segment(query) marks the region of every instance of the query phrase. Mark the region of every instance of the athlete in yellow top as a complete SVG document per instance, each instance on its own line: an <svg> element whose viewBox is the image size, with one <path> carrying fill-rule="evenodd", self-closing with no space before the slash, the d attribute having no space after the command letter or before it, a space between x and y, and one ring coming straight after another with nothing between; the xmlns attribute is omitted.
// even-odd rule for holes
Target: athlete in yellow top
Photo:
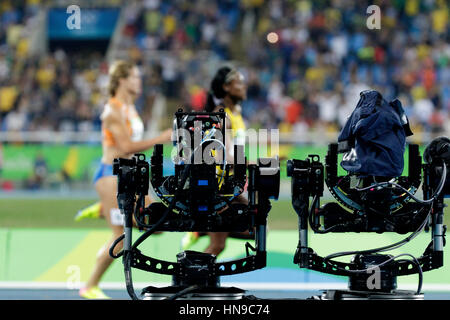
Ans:
<svg viewBox="0 0 450 320"><path fill-rule="evenodd" d="M152 139L142 140L144 131L144 125L138 114L134 105L135 99L140 95L142 85L139 70L134 64L123 61L117 61L111 66L109 74L110 78L109 87L110 98L101 115L102 127L102 148L103 154L100 165L94 177L95 188L99 196L101 204L94 205L101 209L99 214L104 217L112 231L112 237L98 252L94 268L84 288L80 289L80 296L85 298L102 299L109 298L99 289L98 285L102 276L113 261L109 254L109 249L113 241L123 234L123 216L118 208L117 199L117 177L113 175L112 168L113 158L129 158L135 153L144 151L156 145L171 141L171 129L167 130L159 137ZM115 249L121 251L121 242Z"/></svg>
<svg viewBox="0 0 450 320"><path fill-rule="evenodd" d="M240 104L246 97L247 86L241 73L236 69L228 67L222 67L217 72L211 83L211 86L206 106L204 111L211 112L216 112L223 108L227 116L226 129L232 129L234 144L245 145L246 128L241 113L241 108ZM230 234L229 232L209 232L210 240L209 246L205 249L205 253L213 254L217 256L224 250L227 236L248 239L252 237L247 233ZM185 250L192 246L198 239L198 238L204 234L196 232L190 232L185 235L182 240L182 249ZM233 162L233 150L232 145L229 140L230 138L227 134L226 139L226 154L227 162ZM232 201L235 202L247 204L248 200L242 193Z"/></svg>

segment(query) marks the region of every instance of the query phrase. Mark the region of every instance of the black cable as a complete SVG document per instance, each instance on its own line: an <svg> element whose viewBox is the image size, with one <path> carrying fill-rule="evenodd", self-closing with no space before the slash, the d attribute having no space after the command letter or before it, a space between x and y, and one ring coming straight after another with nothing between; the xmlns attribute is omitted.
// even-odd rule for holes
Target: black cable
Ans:
<svg viewBox="0 0 450 320"><path fill-rule="evenodd" d="M124 239L125 238L125 234L123 234L120 236L115 240L114 241L110 247L109 251L109 255L113 258L115 259L121 257L123 254L124 253L122 249L117 255L114 254L114 250L118 243Z"/></svg>
<svg viewBox="0 0 450 320"><path fill-rule="evenodd" d="M173 210L175 206L177 200L187 180L188 176L189 170L193 161L195 152L191 156L191 160L189 164L186 164L183 170L181 177L180 183L172 200L162 217L153 225L146 225L145 223L141 223L140 220L136 219L139 224L140 222L142 226L147 226L150 228L134 242L131 248L124 257L124 265L127 288L127 290L130 295L134 300L139 300L135 293L132 282L131 265L131 260L132 252L144 241L165 221L167 217ZM137 209L134 212L136 215ZM202 141L202 143L206 141ZM225 148L224 151L225 154Z"/></svg>
<svg viewBox="0 0 450 320"><path fill-rule="evenodd" d="M388 185L392 185L395 187L399 188L405 192L414 200L423 204L430 205L429 211L423 222L418 229L406 238L396 243L382 247L368 250L341 252L329 255L323 258L325 263L332 264L331 259L348 255L357 254L371 254L384 251L396 249L402 246L413 239L422 231L429 219L432 209L432 204L440 194L444 186L447 172L445 162L443 164L443 172L439 186L430 199L425 200L421 200L417 198L410 192L402 186L396 183L388 182L379 183L363 188L356 188L357 191L365 191L377 187ZM372 269L380 267L394 260L401 256L408 256L412 258L412 262L417 266L419 275L418 288L415 294L419 295L421 291L423 282L423 271L417 258L410 254L401 254L387 260L384 262L375 266L362 270L348 270L335 265L331 265L335 268L342 271L353 273L357 273L366 272ZM325 230L318 230L312 219L313 210L316 206L317 196L315 196L308 214L309 222L313 230L318 233L326 233L340 225L335 225ZM381 214L375 210L372 211ZM386 219L387 222L393 223Z"/></svg>
<svg viewBox="0 0 450 320"><path fill-rule="evenodd" d="M116 255L114 254L114 250L118 243L124 239L125 235L126 234L123 234L117 238L112 244L109 250L109 254L111 257L115 259L120 257L123 256L123 250L121 251ZM134 216L136 221L140 227L151 227L141 222L138 217L137 213L140 207L140 205L139 205L142 198L142 196L140 196L137 202L137 204L134 212Z"/></svg>
<svg viewBox="0 0 450 320"><path fill-rule="evenodd" d="M153 234L155 230L167 217L173 207L172 204L176 202L173 201L159 221L148 230L140 237L136 241L131 248L124 257L124 267L126 282L127 290L129 294L133 300L139 300L134 291L134 288L132 283L131 260L132 254L139 244L140 244L152 234Z"/></svg>
<svg viewBox="0 0 450 320"><path fill-rule="evenodd" d="M391 184L401 189L411 196L412 199L423 204L430 205L429 211L423 222L418 229L406 238L396 243L382 247L368 250L356 251L342 252L329 255L323 258L325 263L332 264L331 259L348 255L357 254L371 254L384 251L396 249L402 246L413 239L422 231L429 219L432 209L432 205L442 191L446 175L446 168L444 162L444 167L439 186L431 198L426 200L421 200L417 198L411 193L403 187L395 183L390 182L378 183L362 189L355 189L358 191L364 191L372 188ZM412 262L417 266L419 275L418 288L416 292L417 296L421 292L423 281L423 271L417 258L410 254L401 254L387 260L381 264L362 270L348 270L335 265L333 267L346 272L355 273L366 272L371 269L378 268L394 260L401 256L408 256L412 258ZM320 233L327 233L339 225L335 225L325 230L318 230L312 219L313 210L316 206L317 196L315 196L310 210L309 211L309 222L314 231ZM386 219L386 221L392 224L393 223Z"/></svg>
<svg viewBox="0 0 450 320"><path fill-rule="evenodd" d="M114 250L118 243L124 239L125 235L126 234L123 234L117 238L112 244L109 250L109 255L113 258L115 259L120 257L123 256L123 250L121 251L116 255L114 254ZM143 196L140 196L137 202L136 209L135 207L134 215L135 219L139 226L144 227L151 227L141 222L138 218L138 217L137 213L140 208L140 204L142 197Z"/></svg>
<svg viewBox="0 0 450 320"><path fill-rule="evenodd" d="M419 275L418 288L416 294L419 295L422 289L423 281L423 271L417 258L411 255L408 256L412 257L412 261L417 267L419 271ZM411 260L400 260L403 261L411 262ZM409 254L404 254L407 255Z"/></svg>
<svg viewBox="0 0 450 320"><path fill-rule="evenodd" d="M342 252L329 255L323 258L325 263L332 264L331 259L348 255L355 254L371 254L384 251L391 250L398 248L402 246L413 239L421 232L428 221L432 208L431 207L424 221L421 225L416 231L406 238L394 244L379 248L367 250L357 251ZM404 253L391 258L380 264L363 270L348 270L340 267L336 265L332 265L338 270L353 273L367 272L369 270L380 267L397 258L401 256L408 256L412 257L413 261L416 265L419 271L419 278L418 289L416 294L420 294L422 288L423 280L423 271L417 258L410 254Z"/></svg>
<svg viewBox="0 0 450 320"><path fill-rule="evenodd" d="M172 200L162 217L158 221L156 224L150 226L143 223L142 225L150 227L147 231L136 240L133 244L128 255L123 258L127 260L125 264L125 273L127 285L127 289L129 293L132 298L136 297L132 283L131 272L131 253L144 241L165 221L167 217L173 210L175 206L177 199L182 191L188 177L190 167L193 160L195 152L191 156L191 160L189 164L186 164L184 168L181 176L180 183ZM174 296L178 296L180 293L184 294L183 290ZM192 290L197 288L196 284L194 289L192 285ZM137 219L136 220L140 222L141 222Z"/></svg>
<svg viewBox="0 0 450 320"><path fill-rule="evenodd" d="M316 208L316 204L318 201L318 197L319 196L315 195L312 202L311 207L309 210L308 215L308 220L310 225L314 232L320 234L324 234L330 232L334 229L339 226L344 226L347 224L337 224L330 227L324 230L322 230L318 229L318 226L314 223L312 218L313 214L313 210Z"/></svg>
<svg viewBox="0 0 450 320"><path fill-rule="evenodd" d="M412 240L423 228L428 220L431 210L431 208L426 218L417 231L405 239L391 245L379 248L369 250L359 251L355 251L343 252L326 256L324 259L324 262L331 264L330 259L348 255L352 254L369 253L374 253L384 251L392 247L392 249L397 248L402 245ZM423 271L417 258L412 255L407 253L403 253L389 259L375 266L366 269L360 270L348 270L335 265L333 265L336 269L347 272L354 273L361 273L366 272L372 269L378 268L402 256L408 256L412 258L412 260L405 260L408 261L412 261L416 265L419 272L419 276L418 287L416 293L418 296L422 290L423 278ZM334 228L343 224L338 224L324 230L318 230L312 220L312 212L315 207L318 200L318 196L314 196L308 216L309 220L309 223L315 232L320 233L326 233L330 231Z"/></svg>
<svg viewBox="0 0 450 320"><path fill-rule="evenodd" d="M382 247L371 249L358 251L354 251L342 252L331 254L325 257L324 258L325 261L339 257L355 254L369 254L391 250L396 249L402 246L416 237L422 230L425 226L428 221L431 211L432 208L430 208L429 212L420 227L414 232L406 238L400 241L390 245Z"/></svg>
<svg viewBox="0 0 450 320"><path fill-rule="evenodd" d="M170 212L172 212L176 203L176 200L179 196L187 179L189 170L190 168L190 164L187 164L185 168L184 169L180 185L177 189L177 190L172 199L171 203L170 203L162 217L153 225L142 235L135 241L131 249L132 250L136 249L138 245L139 245L145 240L152 234L154 233L155 229L159 227L166 219Z"/></svg>
<svg viewBox="0 0 450 320"><path fill-rule="evenodd" d="M138 202L133 213L137 223L141 227L150 228L134 242L130 250L122 250L118 255L114 255L113 251L117 244L125 238L125 234L122 235L114 241L108 253L114 258L124 256L123 260L127 290L133 300L139 300L135 293L132 281L131 262L132 253L136 250L138 246L152 234L153 234L158 227L166 220L168 215L173 211L177 200L187 180L190 167L194 159L195 149L191 156L191 160L189 164L186 164L182 173L180 183L170 203L162 217L153 225L147 225L138 218L142 196L139 197ZM222 144L224 155L224 169L225 171L226 161L225 155L226 153L225 146ZM208 139L202 141L199 147L206 141L211 141L217 139Z"/></svg>
<svg viewBox="0 0 450 320"><path fill-rule="evenodd" d="M313 199L313 200L309 213L308 217L309 223L314 232L319 234L323 234L331 232L331 231L337 227L342 226L346 226L350 223L343 223L334 225L324 230L320 230L318 226L314 224L313 219L312 221L313 211L316 206L315 205L317 201L317 194ZM369 209L373 210L376 213L380 215L384 220L385 221L395 227L395 223L385 218L385 215L380 212L379 212L372 208Z"/></svg>
<svg viewBox="0 0 450 320"><path fill-rule="evenodd" d="M412 260L402 260L404 261L413 262L417 267L419 272L418 273L419 279L418 284L418 288L416 292L417 295L419 295L421 291L423 282L423 272L422 267L421 267L419 262L416 257L410 254L406 253L402 254L400 254L394 257L392 257L382 263L379 264L366 269L360 270L345 270L351 273L363 273L373 269L379 268L384 265L402 256L408 256L412 258ZM343 268L337 267L338 269L342 269Z"/></svg>
<svg viewBox="0 0 450 320"><path fill-rule="evenodd" d="M355 190L360 191L365 191L370 189L384 186L388 185L392 185L400 189L406 193L414 200L417 202L424 204L429 204L436 200L437 198L440 194L442 190L445 183L447 172L447 168L445 163L443 160L443 172L442 174L440 183L438 188L430 199L423 200L419 199L405 188L402 186L396 183L392 182L385 182L377 183L367 187L361 188L355 188Z"/></svg>
<svg viewBox="0 0 450 320"><path fill-rule="evenodd" d="M130 296L133 300L140 300L136 294L134 290L132 279L131 264L131 256L132 252L130 251L131 252L126 252L126 254L123 260L124 265L124 269L125 279L127 291Z"/></svg>
<svg viewBox="0 0 450 320"><path fill-rule="evenodd" d="M132 253L136 250L137 246L150 236L150 235L154 233L155 229L166 219L171 210L171 206L169 206L165 213L155 225L144 233L141 237L138 238L129 251L126 252L126 255L124 255L124 269L126 282L127 290L129 294L133 300L139 300L134 291L134 288L132 282L131 261Z"/></svg>
<svg viewBox="0 0 450 320"><path fill-rule="evenodd" d="M375 253L383 251L392 250L397 248L400 247L406 243L410 241L418 235L418 233L422 231L429 219L432 209L432 203L426 203L431 206L430 207L429 211L423 222L418 229L409 236L406 238L394 244L383 247L372 249L360 251L356 251L342 252L329 255L323 259L328 260L338 257L354 254ZM439 189L440 189L439 194L442 189L442 185ZM441 181L442 183L442 178Z"/></svg>
<svg viewBox="0 0 450 320"><path fill-rule="evenodd" d="M129 294L133 300L139 300L135 293L132 281L131 260L132 254L135 249L145 240L152 234L153 234L158 227L165 221L167 217L173 209L175 205L177 199L187 179L189 170L190 168L190 164L187 164L183 171L180 186L182 187L178 187L176 192L170 204L163 215L156 224L155 224L135 241L132 246L130 250L126 252L126 254L123 259L124 259L124 270L126 281L127 290Z"/></svg>
<svg viewBox="0 0 450 320"><path fill-rule="evenodd" d="M419 272L418 273L419 279L418 284L418 288L416 292L417 295L419 295L421 291L423 282L423 272L422 267L421 267L419 262L416 257L410 254L406 253L402 254L400 254L396 256L392 257L385 261L377 265L372 266L366 269L356 270L349 270L342 268L338 266L332 266L339 270L344 271L351 273L365 273L374 269L380 268L381 266L385 265L394 260L402 256L408 256L412 258L412 260L401 260L404 261L413 262L417 267Z"/></svg>
<svg viewBox="0 0 450 320"><path fill-rule="evenodd" d="M192 291L194 291L201 287L198 285L194 285L190 286L165 299L163 300L175 300L180 297Z"/></svg>
<svg viewBox="0 0 450 320"><path fill-rule="evenodd" d="M185 165L183 172L181 176L181 181L170 203L162 217L153 225L148 225L140 221L138 217L138 211L140 208L140 204L141 196L138 200L138 204L133 212L137 223L141 226L150 228L134 242L130 250L122 251L120 255L116 256L124 255L124 265L127 291L133 300L139 300L135 293L132 281L131 262L131 258L133 253L141 243L145 240L166 220L168 215L172 212L179 196L187 180L190 167L194 157L195 149L193 154L192 154L190 163ZM184 294L198 288L198 286L194 285L181 291L169 298L169 300L175 299ZM224 156L223 172L225 172L226 164L226 156L225 158L226 151L225 146L221 144L223 148ZM123 235L115 240L113 248L126 236ZM201 142L200 147L205 141L212 141L216 139L208 139ZM222 178L223 180L223 173Z"/></svg>

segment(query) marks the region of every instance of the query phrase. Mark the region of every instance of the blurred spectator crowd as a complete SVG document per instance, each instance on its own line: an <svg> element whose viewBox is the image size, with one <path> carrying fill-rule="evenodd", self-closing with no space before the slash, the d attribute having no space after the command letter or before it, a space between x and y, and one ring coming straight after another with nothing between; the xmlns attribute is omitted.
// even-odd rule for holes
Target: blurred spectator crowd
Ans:
<svg viewBox="0 0 450 320"><path fill-rule="evenodd" d="M335 132L342 126L358 101L360 91L370 88L380 91L386 99L400 98L415 131L450 132L450 44L449 3L445 0L350 1L346 0L211 0L189 1L136 0L124 2L124 21L115 50L118 56L133 60L141 66L144 82L144 93L136 104L145 118L150 116L149 110L157 94L162 95L175 105L200 110L205 101L210 81L216 69L229 60L242 71L248 83L248 99L243 102L243 114L250 127L278 128L282 131L300 133L319 128ZM88 54L68 54L61 49L42 55L29 54L29 39L33 21L44 1L37 0L17 1L0 1L0 131L60 130L83 131L100 130L99 116L106 98L108 64L105 55L95 51ZM381 29L370 30L366 25L368 5L377 4L381 11ZM121 2L111 0L111 5Z"/></svg>

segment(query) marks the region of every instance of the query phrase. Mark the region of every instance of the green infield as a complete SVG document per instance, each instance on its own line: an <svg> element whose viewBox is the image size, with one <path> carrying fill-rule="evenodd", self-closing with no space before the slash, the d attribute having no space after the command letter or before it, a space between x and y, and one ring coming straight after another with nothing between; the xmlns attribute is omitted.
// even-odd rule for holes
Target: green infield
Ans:
<svg viewBox="0 0 450 320"><path fill-rule="evenodd" d="M78 222L74 222L74 217L79 210L95 202L95 199L0 199L0 227L5 228L98 228L107 227L104 219L88 219ZM274 229L297 229L297 217L291 205L291 202L287 200L272 201L273 208L269 214L268 225Z"/></svg>
<svg viewBox="0 0 450 320"><path fill-rule="evenodd" d="M0 199L0 227L5 228L83 228L106 228L106 222L102 219L88 219L78 222L74 222L74 217L79 210L95 202L95 199ZM279 230L297 230L297 216L289 200L279 200L277 201L272 201L272 209L269 214L268 221L269 228ZM448 209L446 209L445 221L448 226L450 223L450 218L448 213Z"/></svg>

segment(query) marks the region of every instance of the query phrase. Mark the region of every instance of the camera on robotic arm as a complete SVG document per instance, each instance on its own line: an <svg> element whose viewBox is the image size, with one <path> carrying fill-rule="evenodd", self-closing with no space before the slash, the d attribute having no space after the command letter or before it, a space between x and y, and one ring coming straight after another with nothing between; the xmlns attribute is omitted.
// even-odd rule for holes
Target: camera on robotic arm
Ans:
<svg viewBox="0 0 450 320"><path fill-rule="evenodd" d="M434 140L426 147L423 164L418 145L410 144L408 148L408 171L406 176L402 176L405 145L405 137L412 134L407 123L397 99L388 104L374 91L361 93L360 102L340 134L337 143L329 144L324 166L317 155L310 155L306 160L288 160L286 173L291 177L292 203L299 219L299 242L293 261L301 268L307 268L325 273L349 277L349 290L328 290L319 299L422 299L422 272L442 267L446 228L443 224L444 197L450 194L450 181L448 177L450 158L450 140L443 137ZM332 232L372 232L376 233L393 232L400 234L412 233L403 240L388 246L366 250L341 252L321 257L307 244L309 227L316 235ZM395 249L410 241L424 229L431 232L431 241L421 257L417 258L409 254L390 255L383 252ZM419 273L418 291L397 290L397 276L407 275ZM320 205L320 199L323 195L325 182L335 201ZM343 153L341 165L348 175L338 176L338 153ZM379 272L379 282L375 285L368 280L374 272ZM350 255L354 257L349 264L334 259ZM415 196L421 185L424 199ZM373 123L378 123L379 127L374 127ZM388 124L383 128L382 121Z"/></svg>
<svg viewBox="0 0 450 320"><path fill-rule="evenodd" d="M266 231L267 217L271 208L270 199L278 199L280 179L279 164L278 158L268 159L258 159L258 164L247 164L243 146L235 144L231 162L227 156L226 139L226 114L222 109L217 112L185 112L180 108L175 114L173 132L174 152L172 152L174 164L174 175L163 176L163 145L155 145L149 164L141 153L130 159L114 159L114 172L118 177L118 197L119 207L125 216L125 233L111 248L110 254L116 257L123 255L123 259L128 293L134 299L139 299L133 288L130 269L135 268L149 272L172 275L172 286L162 288L146 287L140 295L145 299L174 299L179 297L240 299L244 297L244 291L237 288L220 288L220 276L247 272L266 267ZM177 262L164 261L145 255L136 247L156 231L179 232L243 232L248 230L254 236L255 244L246 243L246 257L232 261L216 262L216 257L210 254L192 251L185 251L177 254ZM146 208L144 198L148 193L149 181L161 202L153 202ZM133 243L131 230L133 222L133 216L138 227L146 232ZM113 250L118 241L124 239L124 248L121 254L115 256ZM248 202L242 195L247 182Z"/></svg>

